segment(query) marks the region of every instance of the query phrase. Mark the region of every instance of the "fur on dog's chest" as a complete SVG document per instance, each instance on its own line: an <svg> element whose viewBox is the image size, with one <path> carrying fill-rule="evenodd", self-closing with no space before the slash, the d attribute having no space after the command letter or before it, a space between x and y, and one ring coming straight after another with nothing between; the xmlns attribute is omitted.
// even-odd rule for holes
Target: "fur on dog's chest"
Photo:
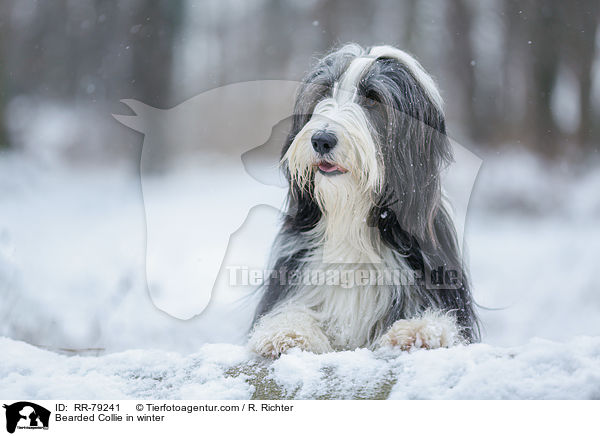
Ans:
<svg viewBox="0 0 600 436"><path fill-rule="evenodd" d="M394 299L402 298L402 285L398 283L408 277L409 271L406 265L396 262L392 265L387 258L376 264L362 263L334 263L310 262L304 265L302 276L305 280L301 281L288 303L298 307L307 308L319 323L330 340L333 347L337 349L350 349L371 345L372 341L380 335L387 315Z"/></svg>
<svg viewBox="0 0 600 436"><path fill-rule="evenodd" d="M393 291L390 287L382 287L370 285L357 285L347 289L337 286L327 286L310 289L303 289L298 292L304 295L314 314L315 318L320 321L326 335L330 338L332 346L336 349L353 349L358 347L370 345L373 339L378 336L375 332L381 330L382 322L391 304Z"/></svg>

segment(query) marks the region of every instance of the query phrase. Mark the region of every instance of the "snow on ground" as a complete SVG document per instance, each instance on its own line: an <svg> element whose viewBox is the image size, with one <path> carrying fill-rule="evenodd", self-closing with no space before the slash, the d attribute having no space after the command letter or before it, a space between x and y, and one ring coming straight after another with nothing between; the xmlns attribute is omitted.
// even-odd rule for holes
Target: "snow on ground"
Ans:
<svg viewBox="0 0 600 436"><path fill-rule="evenodd" d="M0 347L4 356L0 364L0 398L74 399L143 398L174 399L469 399L600 399L600 338L578 337L564 344L537 339L519 347L503 348L482 344L427 351L401 352L389 349L373 352L365 349L320 355L295 350L272 363L254 358L241 345L207 344L189 354L151 350L132 350L96 357L68 357L5 338L0 339Z"/></svg>
<svg viewBox="0 0 600 436"><path fill-rule="evenodd" d="M448 350L385 353L362 350L318 356L295 352L270 365L249 356L242 346L252 311L252 298L239 298L251 292L249 288L230 290L221 282L206 312L188 321L176 319L155 308L148 295L145 274L145 220L139 178L124 170L73 170L51 167L12 155L0 156L0 334L0 397L25 398L245 398L254 397L335 398L600 398L600 297L597 268L600 251L600 171L597 166L575 167L548 166L523 153L511 152L485 158L468 214L466 237L476 302L495 311L480 309L484 343ZM259 265L266 257L275 222L272 212L258 208L253 230L239 235L241 244ZM231 201L246 194L233 178ZM95 355L68 356L32 347L26 342L57 351ZM202 173L208 180L223 168L211 168ZM182 186L173 183L174 194Z"/></svg>

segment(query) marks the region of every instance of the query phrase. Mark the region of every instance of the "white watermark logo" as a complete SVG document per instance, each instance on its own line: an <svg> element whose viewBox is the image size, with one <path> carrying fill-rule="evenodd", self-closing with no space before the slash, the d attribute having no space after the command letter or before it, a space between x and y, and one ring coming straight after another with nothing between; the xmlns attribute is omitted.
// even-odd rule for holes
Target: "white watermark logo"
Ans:
<svg viewBox="0 0 600 436"><path fill-rule="evenodd" d="M240 265L245 265L250 286L250 271L264 270L266 258L256 255L260 251L265 252L276 234L278 217L284 204L288 185L279 168L280 153L289 129L298 82L288 81L264 80L232 84L205 92L169 109L156 109L136 100L122 100L134 113L127 115L113 115L119 122L144 135L140 169L147 233L146 260L146 278L151 299L158 308L177 318L188 319L202 312L208 306L213 290L218 286L248 286L240 281L231 282L230 271ZM455 161L443 175L443 184L452 204L455 222L461 243L468 202L481 160L462 146L453 143ZM366 280L373 280L371 271L364 280L358 269L329 280L351 287Z"/></svg>

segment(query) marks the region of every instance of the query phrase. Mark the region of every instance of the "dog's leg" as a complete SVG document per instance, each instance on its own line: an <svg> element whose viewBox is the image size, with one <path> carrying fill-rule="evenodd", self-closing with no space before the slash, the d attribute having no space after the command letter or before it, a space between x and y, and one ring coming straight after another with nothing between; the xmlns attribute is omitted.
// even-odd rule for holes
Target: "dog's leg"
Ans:
<svg viewBox="0 0 600 436"><path fill-rule="evenodd" d="M450 315L437 312L427 311L421 316L417 318L397 320L380 339L379 346L387 346L398 347L404 350L408 350L412 348L424 348L429 349L445 347L449 347L460 342L461 339L458 327L454 318Z"/></svg>
<svg viewBox="0 0 600 436"><path fill-rule="evenodd" d="M333 351L329 341L314 318L309 313L291 310L279 311L273 314L267 314L260 319L252 332L248 345L250 349L262 356L270 358L277 358L291 348L297 348L316 353L324 353Z"/></svg>

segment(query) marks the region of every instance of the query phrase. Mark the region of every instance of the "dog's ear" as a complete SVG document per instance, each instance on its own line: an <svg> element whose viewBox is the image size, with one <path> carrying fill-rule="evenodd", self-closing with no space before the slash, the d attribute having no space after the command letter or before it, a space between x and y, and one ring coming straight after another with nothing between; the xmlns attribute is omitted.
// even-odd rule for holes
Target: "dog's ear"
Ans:
<svg viewBox="0 0 600 436"><path fill-rule="evenodd" d="M397 132L392 135L393 139L382 145L384 165L384 188L378 203L393 215L402 229L419 242L423 248L436 246L437 240L435 221L441 207L441 187L440 174L451 158L451 147L447 137L444 133L405 113L396 113L394 123Z"/></svg>
<svg viewBox="0 0 600 436"><path fill-rule="evenodd" d="M382 157L384 183L377 202L379 208L388 212L385 216L391 214L403 231L416 240L423 249L436 246L435 220L441 201L440 171L452 160L450 143L446 135L444 117L439 102L433 100L423 84L423 79L416 76L410 68L397 59L381 58L374 63L370 74L365 82L363 92L376 97L380 108L377 117L382 119L377 129Z"/></svg>

